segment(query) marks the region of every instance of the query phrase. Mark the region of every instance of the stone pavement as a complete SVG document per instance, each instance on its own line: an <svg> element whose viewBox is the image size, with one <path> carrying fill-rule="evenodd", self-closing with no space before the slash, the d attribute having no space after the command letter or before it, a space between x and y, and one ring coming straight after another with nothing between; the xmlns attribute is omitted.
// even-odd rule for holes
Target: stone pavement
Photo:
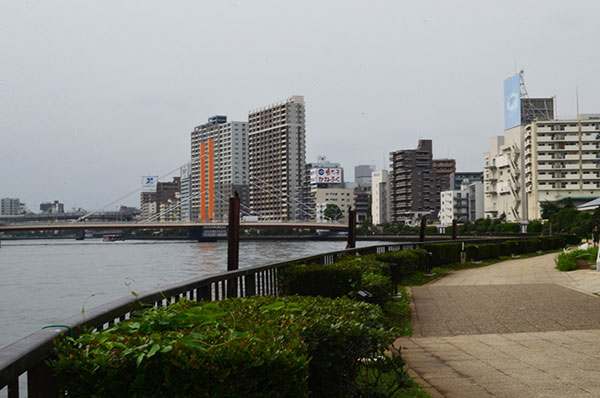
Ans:
<svg viewBox="0 0 600 398"><path fill-rule="evenodd" d="M428 285L412 288L413 324L414 332L412 338L400 338L395 344L403 347L402 353L416 379L434 397L460 398L511 397L600 397L600 298L592 294L600 292L600 272L583 270L561 273L554 268L554 253L527 259L507 261L476 269L456 271Z"/></svg>

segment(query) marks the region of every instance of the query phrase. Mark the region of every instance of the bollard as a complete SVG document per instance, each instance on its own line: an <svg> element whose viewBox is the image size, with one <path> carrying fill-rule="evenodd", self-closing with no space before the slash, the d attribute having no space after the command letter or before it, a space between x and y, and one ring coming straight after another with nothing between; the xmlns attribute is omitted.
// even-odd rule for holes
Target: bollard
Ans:
<svg viewBox="0 0 600 398"><path fill-rule="evenodd" d="M600 271L600 248L598 251L598 255L596 261L596 270L599 271Z"/></svg>
<svg viewBox="0 0 600 398"><path fill-rule="evenodd" d="M425 276L433 276L434 274L432 271L433 266L432 257L432 253L430 252L428 252L426 256L426 262L425 267L426 271Z"/></svg>

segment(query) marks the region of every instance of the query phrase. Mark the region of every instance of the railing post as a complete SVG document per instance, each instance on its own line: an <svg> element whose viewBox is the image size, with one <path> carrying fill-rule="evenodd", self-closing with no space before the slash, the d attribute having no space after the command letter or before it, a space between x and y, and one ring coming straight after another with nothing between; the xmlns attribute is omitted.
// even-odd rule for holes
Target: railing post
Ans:
<svg viewBox="0 0 600 398"><path fill-rule="evenodd" d="M424 242L425 240L426 222L426 218L424 215L421 220L419 242Z"/></svg>
<svg viewBox="0 0 600 398"><path fill-rule="evenodd" d="M348 237L346 249L356 248L356 212L354 209L353 211L351 207L348 210Z"/></svg>
<svg viewBox="0 0 600 398"><path fill-rule="evenodd" d="M29 370L27 375L28 397L34 398L58 397L58 392L56 379L51 368L43 361L42 361Z"/></svg>

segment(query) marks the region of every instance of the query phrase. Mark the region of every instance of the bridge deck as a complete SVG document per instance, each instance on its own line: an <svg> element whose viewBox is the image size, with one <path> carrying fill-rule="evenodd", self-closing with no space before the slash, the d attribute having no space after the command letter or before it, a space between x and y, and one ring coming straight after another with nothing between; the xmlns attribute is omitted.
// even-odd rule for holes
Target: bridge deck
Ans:
<svg viewBox="0 0 600 398"><path fill-rule="evenodd" d="M190 229L208 227L228 227L228 222L73 222L69 223L37 223L0 225L0 232L38 231L45 230L98 230L117 229L121 230L144 229ZM345 224L331 223L301 222L268 222L240 222L240 228L245 229L291 228L302 229L317 229L328 230L347 231L349 227Z"/></svg>

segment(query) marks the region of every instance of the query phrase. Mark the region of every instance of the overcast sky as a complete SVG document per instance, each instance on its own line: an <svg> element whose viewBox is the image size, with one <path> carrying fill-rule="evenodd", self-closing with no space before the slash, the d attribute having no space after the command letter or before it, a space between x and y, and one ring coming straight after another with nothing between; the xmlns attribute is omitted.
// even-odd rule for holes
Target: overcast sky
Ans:
<svg viewBox="0 0 600 398"><path fill-rule="evenodd" d="M43 1L1 0L0 9L0 197L18 197L36 212L41 202L59 200L69 207L96 209L137 188L143 175L164 175L190 159L190 130L214 114L226 114L230 120L247 120L248 111L298 94L306 97L307 162L321 155L342 164L351 180L355 164L387 165L390 151L415 147L419 138L433 138L434 157L455 157L459 171L482 170L482 156L489 148L489 138L503 133L503 79L523 68L530 97L557 96L559 115L575 115L577 85L581 112L600 112L600 9L595 1L312 1L199 1L96 1L62 0ZM122 204L139 206L139 194L123 200Z"/></svg>

